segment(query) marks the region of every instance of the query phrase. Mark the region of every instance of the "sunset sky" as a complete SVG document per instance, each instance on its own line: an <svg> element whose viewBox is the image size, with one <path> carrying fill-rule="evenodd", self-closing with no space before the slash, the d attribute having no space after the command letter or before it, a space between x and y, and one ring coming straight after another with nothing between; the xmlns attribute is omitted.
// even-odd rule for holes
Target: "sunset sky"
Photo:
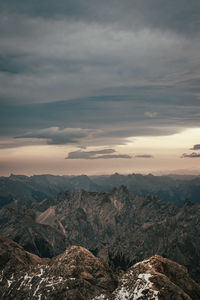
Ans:
<svg viewBox="0 0 200 300"><path fill-rule="evenodd" d="M161 174L174 172L181 173L200 174L200 1L192 0L105 0L42 0L9 0L0 2L0 161L0 175L7 176L11 173L28 175L49 173L54 174L110 174L114 172L123 173L148 173Z"/></svg>

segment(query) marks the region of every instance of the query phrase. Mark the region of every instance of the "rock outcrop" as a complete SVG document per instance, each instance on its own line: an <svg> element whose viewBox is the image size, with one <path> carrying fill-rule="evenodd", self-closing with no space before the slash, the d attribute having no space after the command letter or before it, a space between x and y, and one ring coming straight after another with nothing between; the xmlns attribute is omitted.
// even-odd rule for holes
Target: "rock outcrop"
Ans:
<svg viewBox="0 0 200 300"><path fill-rule="evenodd" d="M35 221L35 212L30 210L22 211L24 210L17 210L13 208L5 207L0 210L0 235L15 241L25 248L29 252L36 254L42 257L51 257L59 254L66 249L65 236L59 231L55 228L46 224L40 224Z"/></svg>
<svg viewBox="0 0 200 300"><path fill-rule="evenodd" d="M106 297L110 297L112 291L116 288L117 282L113 273L108 266L86 249L78 246L70 246L63 254L51 259L42 259L37 256L24 251L23 248L14 242L0 238L0 243L0 280L1 284L0 295L0 299L32 299L59 299L78 300L91 299L97 295L103 293Z"/></svg>
<svg viewBox="0 0 200 300"><path fill-rule="evenodd" d="M12 241L0 238L0 281L1 285L0 294L0 299L4 300L11 299L41 300L45 299L92 300L147 300L166 300L170 299L183 300L200 300L200 286L190 278L186 268L172 261L157 255L136 264L120 275L115 275L111 269L101 260L93 255L89 250L79 246L72 246L68 248L59 256L49 259L41 258L24 250L21 246Z"/></svg>
<svg viewBox="0 0 200 300"><path fill-rule="evenodd" d="M120 279L118 288L113 292L114 295L112 299L115 300L127 299L128 300L147 300L145 299L154 300L166 300L170 299L179 300L195 300L199 299L200 295L200 286L195 282L191 279L186 268L170 260L157 255L155 255L148 259L138 263L131 267Z"/></svg>

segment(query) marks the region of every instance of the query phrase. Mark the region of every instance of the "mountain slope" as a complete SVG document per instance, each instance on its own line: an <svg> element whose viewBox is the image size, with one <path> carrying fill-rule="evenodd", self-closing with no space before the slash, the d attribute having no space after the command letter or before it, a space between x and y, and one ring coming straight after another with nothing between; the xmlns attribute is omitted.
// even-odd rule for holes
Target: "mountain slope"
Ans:
<svg viewBox="0 0 200 300"><path fill-rule="evenodd" d="M47 225L40 224L35 222L35 212L30 210L22 211L7 207L5 207L0 210L0 229L1 235L17 242L25 248L26 250L36 254L42 257L51 257L57 255L65 250L66 246L65 240L65 236L61 232L57 231L54 227Z"/></svg>

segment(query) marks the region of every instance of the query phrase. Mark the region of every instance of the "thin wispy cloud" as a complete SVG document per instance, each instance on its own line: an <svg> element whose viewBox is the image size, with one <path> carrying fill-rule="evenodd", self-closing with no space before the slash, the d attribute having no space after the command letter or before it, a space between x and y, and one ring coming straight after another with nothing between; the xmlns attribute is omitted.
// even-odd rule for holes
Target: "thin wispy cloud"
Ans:
<svg viewBox="0 0 200 300"><path fill-rule="evenodd" d="M142 155L137 155L134 157L139 158L147 158L145 159L153 158L153 156L148 154L140 154Z"/></svg>
<svg viewBox="0 0 200 300"><path fill-rule="evenodd" d="M117 152L113 149L100 149L102 150L92 151L85 151L77 150L79 151L70 152L66 158L67 159L87 159L91 160L100 159L119 159L117 158L126 159L130 159L131 157L130 155L124 154L114 154Z"/></svg>
<svg viewBox="0 0 200 300"><path fill-rule="evenodd" d="M196 144L189 150L200 150L200 144Z"/></svg>
<svg viewBox="0 0 200 300"><path fill-rule="evenodd" d="M186 153L182 154L181 158L200 158L200 153L194 152L188 154Z"/></svg>

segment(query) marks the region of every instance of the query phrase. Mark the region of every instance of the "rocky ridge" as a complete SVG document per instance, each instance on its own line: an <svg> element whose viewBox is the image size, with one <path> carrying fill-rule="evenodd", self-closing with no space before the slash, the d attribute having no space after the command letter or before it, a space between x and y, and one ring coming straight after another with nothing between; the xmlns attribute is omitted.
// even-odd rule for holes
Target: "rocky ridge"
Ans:
<svg viewBox="0 0 200 300"><path fill-rule="evenodd" d="M23 250L21 246L12 241L0 238L0 279L1 285L0 294L0 298L4 300L11 299L41 300L46 299L90 300L124 300L143 300L147 299L152 300L165 300L169 299L196 300L200 299L200 286L190 278L186 268L172 261L157 255L134 265L121 275L116 275L103 261L96 257L88 250L79 246L72 246L68 248L60 255L51 259L44 259Z"/></svg>
<svg viewBox="0 0 200 300"><path fill-rule="evenodd" d="M24 251L22 247L10 240L0 239L0 249L1 273L0 280L1 284L0 297L2 299L39 299L75 299L79 300L86 299L90 299L94 297L98 294L104 293L108 297L118 284L113 273L106 264L96 257L86 249L78 246L70 246L63 254L51 259L42 259L28 252Z"/></svg>
<svg viewBox="0 0 200 300"><path fill-rule="evenodd" d="M162 257L158 255L155 255L150 258L136 264L129 269L120 279L118 288L113 292L114 296L113 300L117 300L126 299L143 300L147 299L151 300L184 299L190 300L199 298L199 285L190 278L186 268L168 259Z"/></svg>

